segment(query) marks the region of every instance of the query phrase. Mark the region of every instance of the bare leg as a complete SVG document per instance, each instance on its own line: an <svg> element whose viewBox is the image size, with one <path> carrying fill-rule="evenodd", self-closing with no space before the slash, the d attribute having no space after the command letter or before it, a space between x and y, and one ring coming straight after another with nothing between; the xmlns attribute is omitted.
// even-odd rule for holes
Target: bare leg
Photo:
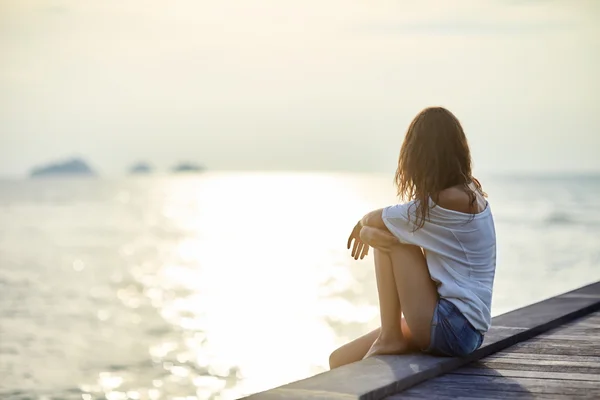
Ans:
<svg viewBox="0 0 600 400"><path fill-rule="evenodd" d="M422 249L416 246L404 245L394 246L389 254L376 251L375 259L378 287L380 298L380 307L382 315L382 325L380 333L365 357L381 354L399 354L408 351L408 342L397 328L397 324L384 323L384 313L388 314L395 306L396 302L391 300L390 286L395 286L395 293L401 306L396 306L403 311L408 326L413 336L412 341L421 348L425 348L429 345L431 321L438 297L436 287L430 277ZM386 305L381 302L386 300L391 302L391 305ZM386 283L381 285L379 281L385 279ZM393 284L387 280L393 276ZM382 295L382 290L386 292Z"/></svg>
<svg viewBox="0 0 600 400"><path fill-rule="evenodd" d="M391 268L393 272L396 295L400 301L402 310L406 318L402 318L401 330L403 338L414 348L425 348L429 345L431 324L434 310L438 300L437 289L430 277L423 251L418 246L402 245L393 248L391 253L379 253L391 260ZM335 350L331 355L329 360L331 369L364 359L366 354L380 335L380 329L377 329ZM379 256L376 250L376 273L378 273L378 266ZM383 263L389 267L389 263Z"/></svg>
<svg viewBox="0 0 600 400"><path fill-rule="evenodd" d="M423 251L419 246L401 245L393 247L389 254L391 258L398 296L402 306L402 311L412 335L412 341L422 349L428 347L430 343L431 324L438 299L437 287L431 279Z"/></svg>
<svg viewBox="0 0 600 400"><path fill-rule="evenodd" d="M340 347L331 353L329 357L329 365L331 369L362 360L377 338L379 336L380 328L374 330Z"/></svg>
<svg viewBox="0 0 600 400"><path fill-rule="evenodd" d="M401 305L392 266L392 260L388 254L376 249L374 253L376 278L378 291L381 325L379 334L364 357L368 357L375 354L400 354L408 351L408 343L403 334L401 328Z"/></svg>
<svg viewBox="0 0 600 400"><path fill-rule="evenodd" d="M329 360L329 364L331 369L362 360L377 338L380 332L380 327L340 347L331 353ZM404 318L401 319L401 327L404 338L409 342L414 349L418 349L417 348L412 341L412 336Z"/></svg>

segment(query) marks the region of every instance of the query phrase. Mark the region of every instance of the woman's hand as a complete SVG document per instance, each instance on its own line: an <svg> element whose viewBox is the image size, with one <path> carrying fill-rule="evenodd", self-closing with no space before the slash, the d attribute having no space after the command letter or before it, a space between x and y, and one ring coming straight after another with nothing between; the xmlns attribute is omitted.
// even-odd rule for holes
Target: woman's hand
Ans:
<svg viewBox="0 0 600 400"><path fill-rule="evenodd" d="M354 240L351 255L355 260L364 258L368 253L370 247L372 247L385 252L389 252L393 246L399 244L400 242L395 236L390 233L382 222L380 223L385 227L381 228L375 226L365 225L365 219L369 219L365 217L355 225L348 239L347 247L349 250ZM368 216L372 214L376 216L380 216L380 210L376 210L376 211L367 215ZM376 220L374 217L370 219Z"/></svg>
<svg viewBox="0 0 600 400"><path fill-rule="evenodd" d="M347 246L349 250L354 239L354 246L353 244L351 255L355 260L362 259L367 255L368 255L369 245L361 239L361 231L365 229L359 221L355 226L352 231L348 239Z"/></svg>

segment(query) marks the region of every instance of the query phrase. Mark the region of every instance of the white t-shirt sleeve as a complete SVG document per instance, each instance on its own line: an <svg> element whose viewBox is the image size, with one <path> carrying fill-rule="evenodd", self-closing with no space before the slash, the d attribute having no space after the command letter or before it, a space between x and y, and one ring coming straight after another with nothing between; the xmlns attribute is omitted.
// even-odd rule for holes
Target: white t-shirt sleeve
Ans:
<svg viewBox="0 0 600 400"><path fill-rule="evenodd" d="M401 243L423 246L423 230L420 229L413 233L415 226L417 205L414 200L407 203L393 205L383 209L382 214L382 218L384 223L388 229Z"/></svg>

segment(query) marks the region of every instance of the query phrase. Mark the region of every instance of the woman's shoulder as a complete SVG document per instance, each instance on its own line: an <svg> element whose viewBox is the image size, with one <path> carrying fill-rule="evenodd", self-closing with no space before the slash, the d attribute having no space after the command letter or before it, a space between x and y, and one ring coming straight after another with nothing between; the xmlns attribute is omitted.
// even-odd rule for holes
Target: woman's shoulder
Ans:
<svg viewBox="0 0 600 400"><path fill-rule="evenodd" d="M439 192L437 201L436 203L442 208L467 214L477 213L481 211L479 204L479 202L472 203L472 198L462 187L450 187Z"/></svg>

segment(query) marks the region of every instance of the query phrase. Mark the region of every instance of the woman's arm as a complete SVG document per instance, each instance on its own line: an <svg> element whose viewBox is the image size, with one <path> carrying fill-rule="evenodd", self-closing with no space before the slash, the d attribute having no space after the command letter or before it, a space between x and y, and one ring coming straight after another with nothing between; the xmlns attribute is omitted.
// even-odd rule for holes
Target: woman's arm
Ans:
<svg viewBox="0 0 600 400"><path fill-rule="evenodd" d="M388 230L383 221L382 216L383 209L379 209L368 213L358 223L363 227L369 227L381 229L386 231Z"/></svg>
<svg viewBox="0 0 600 400"><path fill-rule="evenodd" d="M354 259L363 258L368 254L369 247L373 247L385 251L389 251L390 247L399 243L398 239L389 232L383 221L382 216L383 209L378 209L367 214L359 221L353 229L348 239L347 245L348 249L352 248L351 254ZM352 241L355 244L352 246Z"/></svg>
<svg viewBox="0 0 600 400"><path fill-rule="evenodd" d="M385 230L372 227L366 226L361 229L360 234L360 238L363 242L372 247L383 251L388 252L391 248L391 247L400 243L398 239L394 236L386 229Z"/></svg>

